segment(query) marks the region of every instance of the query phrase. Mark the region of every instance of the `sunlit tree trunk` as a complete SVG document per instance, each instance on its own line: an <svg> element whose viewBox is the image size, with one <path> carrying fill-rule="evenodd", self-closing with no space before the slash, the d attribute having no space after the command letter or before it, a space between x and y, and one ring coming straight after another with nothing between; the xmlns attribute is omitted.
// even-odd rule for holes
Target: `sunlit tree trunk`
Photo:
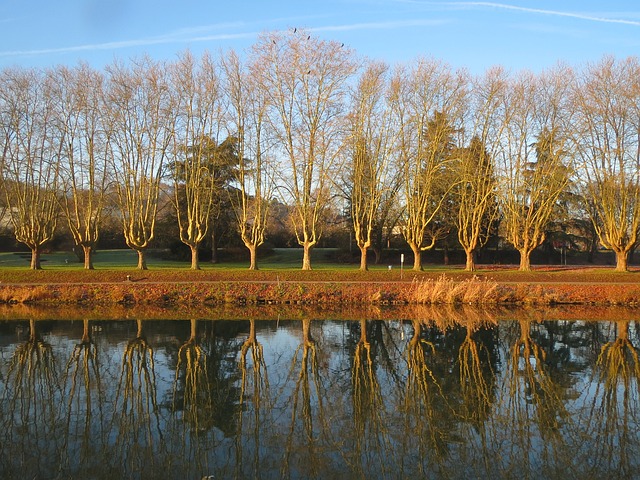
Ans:
<svg viewBox="0 0 640 480"><path fill-rule="evenodd" d="M255 245L251 244L247 246L250 256L250 261L249 270L258 270L257 253L257 248Z"/></svg>
<svg viewBox="0 0 640 480"><path fill-rule="evenodd" d="M520 258L519 269L521 271L530 271L531 269L530 255L532 251L532 250L525 248L518 250L520 254Z"/></svg>
<svg viewBox="0 0 640 480"><path fill-rule="evenodd" d="M137 265L137 269L142 270L147 270L146 253L145 249L138 249L136 251L138 259Z"/></svg>
<svg viewBox="0 0 640 480"><path fill-rule="evenodd" d="M311 250L314 246L310 243L307 243L303 244L303 255L302 270L310 270L312 269L311 262Z"/></svg>
<svg viewBox="0 0 640 480"><path fill-rule="evenodd" d="M471 271L475 271L476 267L475 256L475 247L473 247L469 249L465 249L466 262L465 263L465 270L471 272Z"/></svg>
<svg viewBox="0 0 640 480"><path fill-rule="evenodd" d="M411 248L413 255L413 270L416 271L421 271L423 270L422 261L422 249L417 245L413 243L409 243L409 247Z"/></svg>
<svg viewBox="0 0 640 480"><path fill-rule="evenodd" d="M616 271L623 272L628 271L628 251L617 251L615 252L616 260Z"/></svg>
<svg viewBox="0 0 640 480"><path fill-rule="evenodd" d="M94 269L93 260L93 246L89 245L82 245L83 255L83 263L84 269L88 270L92 270Z"/></svg>
<svg viewBox="0 0 640 480"><path fill-rule="evenodd" d="M34 270L38 270L41 269L41 256L40 247L38 246L33 246L31 254L30 269Z"/></svg>

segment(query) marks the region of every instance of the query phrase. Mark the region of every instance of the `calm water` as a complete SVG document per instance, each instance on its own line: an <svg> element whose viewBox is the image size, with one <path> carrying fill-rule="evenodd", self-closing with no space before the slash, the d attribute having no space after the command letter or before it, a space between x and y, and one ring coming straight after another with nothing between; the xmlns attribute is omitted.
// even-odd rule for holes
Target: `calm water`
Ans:
<svg viewBox="0 0 640 480"><path fill-rule="evenodd" d="M327 320L320 316L291 320L7 320L0 322L0 477L26 479L178 478L182 479L279 478L640 478L639 363L640 329L635 321L533 321L525 313L500 321L468 311L454 320L440 314L437 320Z"/></svg>

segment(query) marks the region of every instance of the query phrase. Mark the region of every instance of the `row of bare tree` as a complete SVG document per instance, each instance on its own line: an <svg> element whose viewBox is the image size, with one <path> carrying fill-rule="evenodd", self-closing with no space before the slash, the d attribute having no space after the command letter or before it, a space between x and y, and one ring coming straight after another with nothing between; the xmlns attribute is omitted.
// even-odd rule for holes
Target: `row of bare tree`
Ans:
<svg viewBox="0 0 640 480"><path fill-rule="evenodd" d="M617 270L626 270L629 252L636 247L640 218L640 62L634 57L622 60L607 57L578 71L563 65L536 75L530 72L509 73L498 66L477 77L431 58L392 67L377 61L364 61L344 45L296 31L264 33L243 58L231 50L215 61L208 53L197 59L187 51L170 63L144 58L110 64L103 73L84 65L43 70L13 68L0 71L0 135L3 202L18 240L32 249L32 268L39 268L39 251L52 236L61 212L77 245L83 248L86 268L90 268L109 194L115 192L126 244L139 253L139 268L146 268L145 252L155 236L159 194L165 187L173 198L181 240L192 250L192 268L198 268L198 247L211 229L212 208L222 188L221 168L227 168L233 188L228 188L241 239L251 253L251 269L257 268L256 248L263 243L272 198L279 197L289 208L297 241L304 250L303 269L311 269L311 251L320 239L327 210L341 199L349 207L355 240L361 251L361 269L367 269L367 252L385 232L401 231L414 256L414 269L422 269L421 254L445 235L455 231L467 257L467 270L475 269L475 253L500 226L500 234L520 252L522 271L530 268L530 253L544 242L551 221L572 218L589 219L600 243L617 254Z"/></svg>

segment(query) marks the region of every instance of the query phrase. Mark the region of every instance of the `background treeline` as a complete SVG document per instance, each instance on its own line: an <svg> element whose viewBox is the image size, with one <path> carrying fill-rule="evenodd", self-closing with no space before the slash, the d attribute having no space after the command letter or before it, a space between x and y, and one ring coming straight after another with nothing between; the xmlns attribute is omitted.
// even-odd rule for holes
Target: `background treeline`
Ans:
<svg viewBox="0 0 640 480"><path fill-rule="evenodd" d="M71 244L90 270L95 248L127 246L138 253L138 268L146 268L146 253L151 245L190 255L192 268L197 269L203 251L214 260L219 245L248 249L251 269L258 266L258 249L266 241L275 246L300 246L304 249L303 269L310 269L313 246L337 246L360 253L360 269L381 258L388 247L410 250L415 269L422 269L422 253L437 246L441 252L464 252L467 270L473 270L480 251L484 261L509 263L518 257L508 256L504 246L519 254L520 269L529 270L533 250L545 248L552 253L583 252L587 259L601 246L615 253L617 270L627 270L630 256L637 244L640 216L640 64L635 56L624 60L608 57L576 69L562 64L539 74L494 68L475 76L429 57L394 66L363 59L345 45L297 31L266 33L242 57L233 51L197 58L188 51L165 63L146 57L110 64L101 72L84 64L43 69L6 68L0 72L0 119L2 227L32 252L31 268L39 268L42 249Z"/></svg>

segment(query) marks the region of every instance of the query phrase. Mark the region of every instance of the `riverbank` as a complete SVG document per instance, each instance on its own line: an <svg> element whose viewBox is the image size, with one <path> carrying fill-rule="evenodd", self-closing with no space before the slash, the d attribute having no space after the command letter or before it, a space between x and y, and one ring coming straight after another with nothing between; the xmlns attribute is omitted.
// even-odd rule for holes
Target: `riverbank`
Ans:
<svg viewBox="0 0 640 480"><path fill-rule="evenodd" d="M366 272L339 270L299 271L200 271L178 270L138 271L34 271L12 270L0 272L0 303L12 304L63 305L152 305L161 306L190 305L384 305L467 304L502 305L615 305L640 306L640 272L616 273L610 269L562 268L541 268L529 273L505 269L481 270L473 274L455 269L420 272L380 271Z"/></svg>

